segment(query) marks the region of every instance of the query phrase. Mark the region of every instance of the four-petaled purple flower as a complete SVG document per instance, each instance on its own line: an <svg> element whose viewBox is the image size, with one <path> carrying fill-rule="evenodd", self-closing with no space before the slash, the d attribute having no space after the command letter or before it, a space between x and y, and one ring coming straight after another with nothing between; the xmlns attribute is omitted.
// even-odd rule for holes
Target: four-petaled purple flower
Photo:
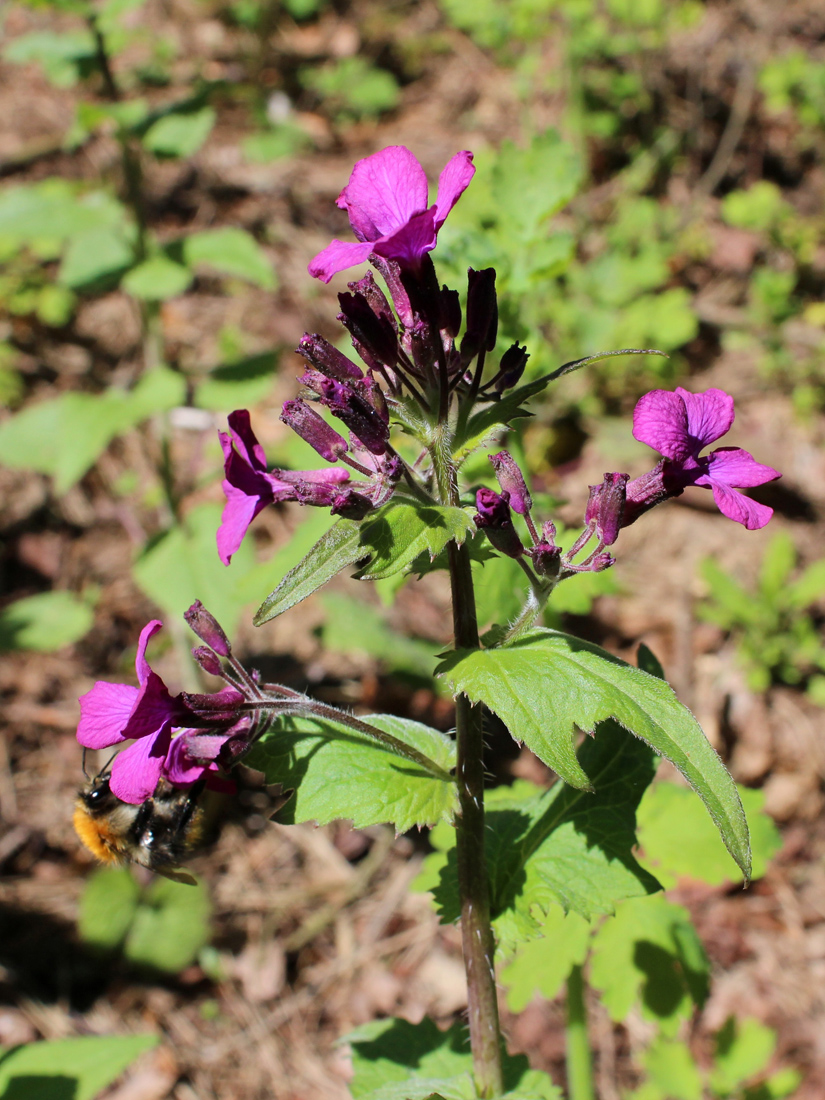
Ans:
<svg viewBox="0 0 825 1100"><path fill-rule="evenodd" d="M732 397L720 389L711 389L695 395L678 386L675 393L663 390L652 391L641 398L634 411L633 434L636 439L649 445L664 456L664 461L651 473L628 483L625 510L621 526L626 526L658 499L679 495L687 486L696 485L711 489L717 506L724 515L752 530L763 528L772 516L774 510L739 493L734 489L754 487L779 478L781 474L773 468L759 463L746 450L729 447L718 448L704 457L698 452L725 434L734 422L734 402Z"/></svg>
<svg viewBox="0 0 825 1100"><path fill-rule="evenodd" d="M171 745L173 728L188 726L197 718L179 697L172 697L163 681L150 667L145 655L149 639L163 626L159 620L152 620L141 632L137 649L136 666L139 687L99 681L80 699L81 717L77 731L77 740L88 749L104 749L134 738L135 744L119 753L112 764L110 787L117 798L136 805L151 797L164 770ZM241 701L242 697L236 692L228 703Z"/></svg>
<svg viewBox="0 0 825 1100"><path fill-rule="evenodd" d="M463 151L451 158L440 175L436 203L428 207L428 186L425 172L415 156L405 146L390 146L357 162L347 183L337 200L337 206L347 211L352 229L360 243L345 242L335 239L309 263L308 271L312 276L328 283L335 273L366 261L371 254L399 263L402 268L419 270L424 255L435 248L438 232L452 208L471 180L475 171L471 153Z"/></svg>

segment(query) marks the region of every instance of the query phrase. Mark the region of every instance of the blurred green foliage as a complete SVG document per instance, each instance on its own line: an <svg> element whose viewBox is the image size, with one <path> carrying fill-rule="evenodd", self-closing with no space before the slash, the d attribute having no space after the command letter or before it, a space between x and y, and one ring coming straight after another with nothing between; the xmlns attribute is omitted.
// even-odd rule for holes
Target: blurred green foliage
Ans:
<svg viewBox="0 0 825 1100"><path fill-rule="evenodd" d="M708 596L697 608L699 616L730 633L736 644L737 652L752 691L766 692L773 682L802 686L817 703L825 706L825 647L822 640L822 600L825 595L825 559L819 559L800 571L797 567L797 553L790 534L783 532L774 536L764 553L755 587L745 587L721 568L714 559L706 559L700 571L708 589Z"/></svg>
<svg viewBox="0 0 825 1100"><path fill-rule="evenodd" d="M84 1036L23 1044L0 1053L0 1094L8 1100L69 1100L95 1100L140 1055L157 1045L159 1037L151 1033L119 1036Z"/></svg>

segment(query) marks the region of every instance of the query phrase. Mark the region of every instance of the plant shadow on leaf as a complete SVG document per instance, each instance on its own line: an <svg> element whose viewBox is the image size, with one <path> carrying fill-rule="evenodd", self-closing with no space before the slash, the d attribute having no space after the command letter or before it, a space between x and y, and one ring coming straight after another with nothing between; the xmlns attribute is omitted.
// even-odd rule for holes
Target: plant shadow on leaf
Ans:
<svg viewBox="0 0 825 1100"><path fill-rule="evenodd" d="M659 945L643 940L636 944L634 952L634 965L645 975L641 995L642 1003L658 1018L669 1018L675 1014L683 997L683 982L687 986L696 1004L703 1004L708 994L708 973L692 969L681 951L677 957Z"/></svg>
<svg viewBox="0 0 825 1100"><path fill-rule="evenodd" d="M21 1075L10 1079L2 1094L2 1100L75 1100L77 1093L77 1080L71 1077L59 1075Z"/></svg>

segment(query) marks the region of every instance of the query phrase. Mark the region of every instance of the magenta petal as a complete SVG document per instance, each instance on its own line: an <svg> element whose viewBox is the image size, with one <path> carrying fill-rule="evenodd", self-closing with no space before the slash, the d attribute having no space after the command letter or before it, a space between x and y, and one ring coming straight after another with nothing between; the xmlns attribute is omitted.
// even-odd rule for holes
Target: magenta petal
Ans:
<svg viewBox="0 0 825 1100"><path fill-rule="evenodd" d="M721 390L713 388L698 394L692 394L678 386L675 392L684 402L687 413L688 433L696 442L694 453L718 439L731 429L734 419L734 398Z"/></svg>
<svg viewBox="0 0 825 1100"><path fill-rule="evenodd" d="M239 548L250 524L267 503L258 497L248 495L225 480L223 484L223 490L226 496L226 503L222 513L221 524L218 529L216 537L219 558L224 565L229 565L233 555Z"/></svg>
<svg viewBox="0 0 825 1100"><path fill-rule="evenodd" d="M190 785L201 779L207 770L217 770L217 765L213 764L206 765L198 760L196 761L189 753L184 732L173 739L169 748L163 768L163 774L172 783L178 785ZM227 738L207 738L218 741L222 744Z"/></svg>
<svg viewBox="0 0 825 1100"><path fill-rule="evenodd" d="M372 249L377 255L398 261L402 267L418 268L424 254L434 249L437 241L435 222L435 206L415 214L401 227L394 233L381 238L373 244Z"/></svg>
<svg viewBox="0 0 825 1100"><path fill-rule="evenodd" d="M373 250L371 242L363 243L343 242L335 238L329 245L312 259L308 266L308 271L310 275L326 283L330 281L333 275L340 271L350 268L366 261Z"/></svg>
<svg viewBox="0 0 825 1100"><path fill-rule="evenodd" d="M165 684L157 674L150 670L147 680L141 687L138 698L123 732L124 739L131 739L154 737L165 724L171 724L173 719L180 717L187 712L171 697Z"/></svg>
<svg viewBox="0 0 825 1100"><path fill-rule="evenodd" d="M688 433L688 418L685 404L681 397L669 391L661 390L654 390L642 396L635 408L633 418L633 436L639 441L647 444L669 459L678 460L692 453Z"/></svg>
<svg viewBox="0 0 825 1100"><path fill-rule="evenodd" d="M390 146L356 163L347 184L338 199L338 206L347 209L352 228L361 241L369 242L394 232L401 227L415 214L428 206L428 187L426 174L415 156L405 146Z"/></svg>
<svg viewBox="0 0 825 1100"><path fill-rule="evenodd" d="M148 679L151 672L150 667L145 657L145 652L149 641L154 634L162 628L162 622L158 620L151 620L143 629L140 634L137 648L136 661L136 668L139 684L144 685Z"/></svg>
<svg viewBox="0 0 825 1100"><path fill-rule="evenodd" d="M749 530L758 530L765 526L773 516L773 509L749 498L720 482L711 481L711 486L715 502L720 511L728 518L742 524Z"/></svg>
<svg viewBox="0 0 825 1100"><path fill-rule="evenodd" d="M453 156L442 171L439 178L435 217L435 230L439 230L458 199L469 184L475 172L475 168L472 162L473 154L468 151L462 151Z"/></svg>
<svg viewBox="0 0 825 1100"><path fill-rule="evenodd" d="M253 469L265 471L267 466L265 453L251 427L251 419L247 409L233 411L227 418L229 427L233 436L233 440L239 453Z"/></svg>
<svg viewBox="0 0 825 1100"><path fill-rule="evenodd" d="M132 686L98 681L89 692L80 697L81 718L77 730L77 740L83 747L97 749L109 747L124 740L122 730L126 727L139 694L138 689Z"/></svg>
<svg viewBox="0 0 825 1100"><path fill-rule="evenodd" d="M718 448L708 456L708 474L697 480L696 484L702 485L717 482L731 486L742 488L758 486L781 477L781 473L770 467L757 462L748 452L740 448Z"/></svg>
<svg viewBox="0 0 825 1100"><path fill-rule="evenodd" d="M171 727L166 727L153 738L144 738L117 755L112 765L110 788L114 794L124 802L135 804L143 802L152 796L159 781L168 750L171 737Z"/></svg>

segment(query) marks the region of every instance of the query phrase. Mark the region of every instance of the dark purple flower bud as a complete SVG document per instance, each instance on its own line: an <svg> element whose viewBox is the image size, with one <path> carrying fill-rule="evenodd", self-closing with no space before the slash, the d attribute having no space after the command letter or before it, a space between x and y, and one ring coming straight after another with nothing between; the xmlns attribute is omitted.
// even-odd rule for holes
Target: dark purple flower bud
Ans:
<svg viewBox="0 0 825 1100"><path fill-rule="evenodd" d="M501 487L502 491L507 493L510 506L519 514L526 515L532 507L532 499L525 481L520 469L508 451L504 450L496 454L488 456L494 468L496 477Z"/></svg>
<svg viewBox="0 0 825 1100"><path fill-rule="evenodd" d="M231 645L225 633L215 618L204 607L200 600L196 600L184 614L184 619L195 634L220 656L227 657L231 654Z"/></svg>
<svg viewBox="0 0 825 1100"><path fill-rule="evenodd" d="M561 565L561 549L551 541L541 541L534 547L525 551L532 559L535 570L540 576L551 578L558 577Z"/></svg>
<svg viewBox="0 0 825 1100"><path fill-rule="evenodd" d="M290 427L326 461L335 462L349 449L346 440L337 432L309 405L301 399L285 401L280 419Z"/></svg>
<svg viewBox="0 0 825 1100"><path fill-rule="evenodd" d="M345 518L357 521L363 519L375 506L368 497L352 489L348 489L335 494L331 503L330 509L331 515L339 515Z"/></svg>
<svg viewBox="0 0 825 1100"><path fill-rule="evenodd" d="M471 268L468 271L468 289L466 313L466 330L460 346L462 360L467 364L482 350L491 351L495 346L497 336L498 312L495 284L496 274L495 269L489 268L478 271Z"/></svg>
<svg viewBox="0 0 825 1100"><path fill-rule="evenodd" d="M388 320L397 332L397 324L390 304L371 272L367 272L360 280L348 282L348 289L354 294L360 294L366 299L370 307L375 314Z"/></svg>
<svg viewBox="0 0 825 1100"><path fill-rule="evenodd" d="M394 323L386 316L374 312L365 296L361 294L342 293L338 295L341 311L337 317L351 333L354 343L360 352L367 351L366 362L375 369L375 363L393 367L398 359L398 340Z"/></svg>
<svg viewBox="0 0 825 1100"><path fill-rule="evenodd" d="M307 481L296 484L295 489L296 501L302 505L325 507L329 507L339 491L336 487L312 481Z"/></svg>
<svg viewBox="0 0 825 1100"><path fill-rule="evenodd" d="M524 555L524 547L513 525L506 493L500 495L491 489L484 487L477 491L476 503L478 511L473 518L477 527L485 532L491 543L500 552L515 559Z"/></svg>
<svg viewBox="0 0 825 1100"><path fill-rule="evenodd" d="M500 362L500 371L495 383L495 388L500 393L515 386L523 374L529 355L525 347L520 348L517 341L504 353Z"/></svg>
<svg viewBox="0 0 825 1100"><path fill-rule="evenodd" d="M231 725L241 717L240 707L245 701L243 695L233 687L227 687L218 692L210 694L197 694L182 692L180 697L191 712L188 721L188 725L208 727Z"/></svg>
<svg viewBox="0 0 825 1100"><path fill-rule="evenodd" d="M648 510L667 499L681 495L684 486L677 480L671 477L669 468L672 464L666 459L662 459L654 469L628 482L626 489L626 499L622 523L623 527L629 526Z"/></svg>
<svg viewBox="0 0 825 1100"><path fill-rule="evenodd" d="M590 493L585 514L585 522L587 526L594 526L597 535L604 545L612 545L616 540L623 523L627 487L629 475L615 472L605 474L603 482L599 485L590 487Z"/></svg>
<svg viewBox="0 0 825 1100"><path fill-rule="evenodd" d="M365 449L377 455L386 453L389 436L389 429L387 424L371 405L347 386L327 379L321 386L321 400L348 428Z"/></svg>
<svg viewBox="0 0 825 1100"><path fill-rule="evenodd" d="M441 327L451 337L456 337L461 327L462 316L459 292L449 289L445 284L441 290Z"/></svg>
<svg viewBox="0 0 825 1100"><path fill-rule="evenodd" d="M347 357L321 336L307 333L302 338L296 351L314 367L324 375L337 381L352 384L361 381L364 377L362 370Z"/></svg>
<svg viewBox="0 0 825 1100"><path fill-rule="evenodd" d="M218 677L223 677L223 670L219 659L215 653L206 646L200 646L192 648L192 656L202 669L210 675Z"/></svg>

